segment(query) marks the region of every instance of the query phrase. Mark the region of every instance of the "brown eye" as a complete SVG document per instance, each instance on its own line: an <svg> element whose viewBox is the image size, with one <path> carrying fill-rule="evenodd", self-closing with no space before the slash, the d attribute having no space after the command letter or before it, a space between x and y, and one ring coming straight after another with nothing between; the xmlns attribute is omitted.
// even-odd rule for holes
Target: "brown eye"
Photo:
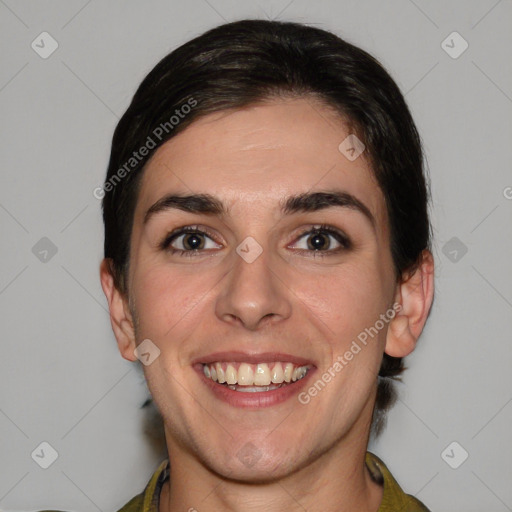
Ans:
<svg viewBox="0 0 512 512"><path fill-rule="evenodd" d="M190 226L186 226L176 230L166 237L160 245L161 249L172 253L189 255L200 254L200 251L221 248L222 246L216 243L208 233L196 227Z"/></svg>
<svg viewBox="0 0 512 512"><path fill-rule="evenodd" d="M321 226L308 230L299 237L299 241L294 244L293 248L313 252L321 252L334 253L351 247L351 243L346 235L336 229L325 226Z"/></svg>
<svg viewBox="0 0 512 512"><path fill-rule="evenodd" d="M317 233L310 235L307 239L308 250L326 250L330 248L331 242L328 235L324 233Z"/></svg>
<svg viewBox="0 0 512 512"><path fill-rule="evenodd" d="M183 239L182 240L182 244L186 250L196 250L204 248L205 243L203 235L196 233L190 233L188 234L182 235Z"/></svg>

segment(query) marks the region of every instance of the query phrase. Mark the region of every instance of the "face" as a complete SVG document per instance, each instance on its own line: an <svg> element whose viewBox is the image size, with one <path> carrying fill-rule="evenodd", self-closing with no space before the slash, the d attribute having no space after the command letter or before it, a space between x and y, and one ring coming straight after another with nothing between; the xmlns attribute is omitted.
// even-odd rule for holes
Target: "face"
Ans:
<svg viewBox="0 0 512 512"><path fill-rule="evenodd" d="M352 161L338 149L349 133L341 119L319 103L304 99L272 101L242 110L212 114L200 120L159 148L145 169L134 217L128 282L131 310L138 321L134 336L137 345L148 338L161 352L150 365L143 366L150 391L164 418L169 449L201 463L220 475L246 479L276 478L304 466L343 443L364 443L373 408L377 375L385 345L387 323L382 320L395 300L396 284L389 244L389 230L384 198L363 155Z"/></svg>

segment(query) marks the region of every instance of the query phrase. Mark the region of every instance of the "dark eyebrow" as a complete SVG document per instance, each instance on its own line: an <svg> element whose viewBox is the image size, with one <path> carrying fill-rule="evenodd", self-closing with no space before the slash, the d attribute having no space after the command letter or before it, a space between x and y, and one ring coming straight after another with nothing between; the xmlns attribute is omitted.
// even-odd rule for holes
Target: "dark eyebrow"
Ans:
<svg viewBox="0 0 512 512"><path fill-rule="evenodd" d="M218 215L225 214L226 210L222 202L208 194L176 195L170 194L165 196L152 205L146 212L143 223L147 223L150 217L159 212L171 209L178 209L192 213L200 213L212 215Z"/></svg>
<svg viewBox="0 0 512 512"><path fill-rule="evenodd" d="M287 198L282 207L283 214L290 214L300 212L313 212L325 209L331 207L343 207L358 211L364 215L370 222L373 228L376 229L376 221L369 208L362 202L353 195L347 192L334 190L326 192L321 191L317 192L309 192Z"/></svg>
<svg viewBox="0 0 512 512"><path fill-rule="evenodd" d="M285 215L301 212L314 212L333 207L343 207L358 211L367 218L375 230L376 224L375 219L368 207L353 195L343 191L319 191L315 192L308 192L286 198L281 204L281 211ZM147 223L150 217L159 212L171 209L178 209L192 213L212 215L223 215L228 213L224 204L216 198L208 194L192 194L188 195L170 194L161 198L148 209L145 215L143 223Z"/></svg>

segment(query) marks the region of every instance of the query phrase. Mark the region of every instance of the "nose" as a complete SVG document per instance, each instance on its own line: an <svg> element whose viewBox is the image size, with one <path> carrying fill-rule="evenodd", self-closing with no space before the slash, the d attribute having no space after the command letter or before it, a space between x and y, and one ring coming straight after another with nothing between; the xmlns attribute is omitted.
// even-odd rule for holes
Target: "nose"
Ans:
<svg viewBox="0 0 512 512"><path fill-rule="evenodd" d="M216 314L222 321L241 325L249 330L256 330L261 328L265 325L282 321L291 315L292 306L290 300L290 290L284 283L283 276L279 276L279 270L276 264L272 265L270 255L264 250L254 261L248 262L236 253L233 253L233 265L223 281L223 286L216 301Z"/></svg>

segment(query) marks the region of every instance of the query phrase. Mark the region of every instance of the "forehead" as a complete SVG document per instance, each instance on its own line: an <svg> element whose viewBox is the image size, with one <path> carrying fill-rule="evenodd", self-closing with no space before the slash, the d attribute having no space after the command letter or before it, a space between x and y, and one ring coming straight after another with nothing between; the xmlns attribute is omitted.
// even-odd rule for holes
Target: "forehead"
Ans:
<svg viewBox="0 0 512 512"><path fill-rule="evenodd" d="M302 99L276 100L238 110L210 114L194 122L182 132L162 145L147 164L141 184L137 207L139 215L166 193L207 193L218 197L229 207L235 208L256 204L274 209L284 196L321 189L342 189L356 196L368 206L378 223L386 223L384 200L373 173L363 155L351 162L338 147L351 134L339 116L316 100Z"/></svg>

